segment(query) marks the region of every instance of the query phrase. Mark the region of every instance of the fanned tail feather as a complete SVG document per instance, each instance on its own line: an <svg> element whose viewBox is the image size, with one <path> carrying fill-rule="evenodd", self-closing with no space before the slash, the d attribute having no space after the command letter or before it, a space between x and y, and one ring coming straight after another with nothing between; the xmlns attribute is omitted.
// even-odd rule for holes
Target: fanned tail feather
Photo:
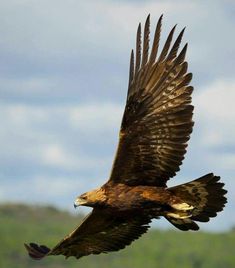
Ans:
<svg viewBox="0 0 235 268"><path fill-rule="evenodd" d="M176 227L181 230L198 230L199 228L197 224L194 221L206 222L210 220L211 217L215 217L218 212L222 211L227 201L225 195L227 192L224 188L224 183L219 182L220 178L219 176L215 176L211 173L193 181L174 187L169 188L169 190L186 203L191 206L193 206L193 210L189 211L189 216L186 218L177 218L166 216L165 218L169 221Z"/></svg>

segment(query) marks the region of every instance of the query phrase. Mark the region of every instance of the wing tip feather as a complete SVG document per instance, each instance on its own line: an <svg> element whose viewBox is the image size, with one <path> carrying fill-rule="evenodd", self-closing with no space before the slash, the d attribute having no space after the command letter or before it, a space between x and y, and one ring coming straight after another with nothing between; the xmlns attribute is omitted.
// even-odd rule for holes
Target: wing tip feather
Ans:
<svg viewBox="0 0 235 268"><path fill-rule="evenodd" d="M39 260L43 258L48 255L48 254L50 251L51 250L47 247L43 245L40 245L40 246L34 243L30 243L28 244L24 243L24 247L25 247L30 257L34 259Z"/></svg>

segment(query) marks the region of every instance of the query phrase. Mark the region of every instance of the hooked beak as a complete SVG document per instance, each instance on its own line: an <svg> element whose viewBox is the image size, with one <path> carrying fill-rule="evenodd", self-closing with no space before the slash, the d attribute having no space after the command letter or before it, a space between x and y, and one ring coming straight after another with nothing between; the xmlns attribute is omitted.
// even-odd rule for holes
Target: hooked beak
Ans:
<svg viewBox="0 0 235 268"><path fill-rule="evenodd" d="M79 197L75 200L74 205L75 210L78 206L84 205L82 204L86 204L87 201L86 200Z"/></svg>

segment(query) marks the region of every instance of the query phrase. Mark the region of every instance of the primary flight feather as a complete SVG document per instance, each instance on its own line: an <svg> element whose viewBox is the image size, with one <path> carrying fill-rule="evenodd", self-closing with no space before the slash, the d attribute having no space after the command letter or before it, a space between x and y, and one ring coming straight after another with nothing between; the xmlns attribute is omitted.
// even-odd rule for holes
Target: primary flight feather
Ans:
<svg viewBox="0 0 235 268"><path fill-rule="evenodd" d="M170 32L160 53L158 53L162 21L162 16L160 17L156 27L152 48L149 52L150 16L148 16L144 27L143 42L141 40L141 27L140 23L137 32L135 56L132 49L130 60L129 83L126 105L121 125L118 147L109 181L98 189L86 193L78 197L75 201L75 206L82 205L92 207L93 210L76 229L67 236L52 249L32 243L24 245L33 259L39 259L51 255L58 255L73 256L77 258L91 254L105 253L118 250L123 248L146 232L152 219L163 216L176 227L181 230L198 230L199 228L195 221L205 222L222 210L226 202L224 184L219 182L220 178L210 173L196 180L174 187L168 188L166 183L180 169L193 125L192 117L194 108L191 104L191 96L193 89L189 84L193 75L187 72L188 65L185 59L187 44L179 51L184 28L172 44L175 26Z"/></svg>

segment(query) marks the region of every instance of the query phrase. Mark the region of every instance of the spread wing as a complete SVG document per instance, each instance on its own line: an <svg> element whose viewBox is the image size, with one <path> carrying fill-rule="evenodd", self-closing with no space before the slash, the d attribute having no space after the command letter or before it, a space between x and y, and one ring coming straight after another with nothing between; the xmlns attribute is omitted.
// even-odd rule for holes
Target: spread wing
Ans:
<svg viewBox="0 0 235 268"><path fill-rule="evenodd" d="M94 209L87 217L78 228L66 237L51 250L45 246L40 246L34 243L31 243L25 246L30 256L35 259L40 259L49 255L65 255L66 257L73 256L77 258L91 254L96 254L105 253L122 249L133 241L139 238L142 234L146 232L149 226L150 219L142 215L131 215L123 217L117 215L111 214L104 209Z"/></svg>
<svg viewBox="0 0 235 268"><path fill-rule="evenodd" d="M129 85L126 105L121 126L119 143L111 174L110 180L131 185L142 185L165 186L168 179L176 174L182 162L193 125L192 119L193 107L191 104L191 94L193 89L189 84L193 75L187 72L187 63L184 59L186 54L187 44L183 47L182 51L178 54L179 45L180 45L184 29L182 30L171 48L170 48L175 28L172 29L167 39L159 56L157 58L162 20L162 15L158 22L155 33L152 49L149 56L149 36L150 20L148 15L145 25L143 47L141 52L141 24L137 29L136 54L134 61L134 54L132 49L130 62Z"/></svg>

